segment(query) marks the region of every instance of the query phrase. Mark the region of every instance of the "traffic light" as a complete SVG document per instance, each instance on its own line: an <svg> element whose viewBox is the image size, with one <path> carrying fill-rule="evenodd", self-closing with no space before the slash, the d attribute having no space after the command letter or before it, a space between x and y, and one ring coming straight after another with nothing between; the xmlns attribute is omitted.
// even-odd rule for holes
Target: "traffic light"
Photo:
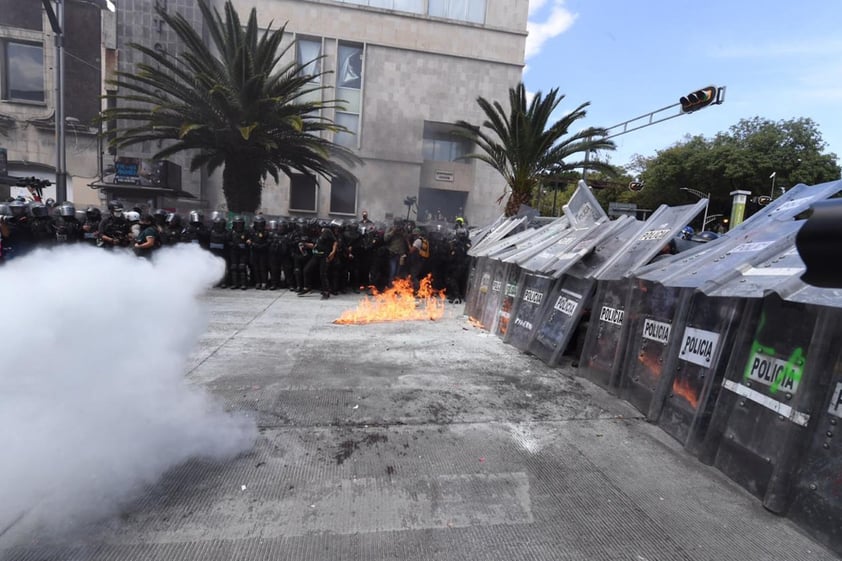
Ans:
<svg viewBox="0 0 842 561"><path fill-rule="evenodd" d="M722 103L718 101L719 89L715 86L708 86L708 87L698 90L680 98L681 110L684 113L690 113L705 107L714 103Z"/></svg>
<svg viewBox="0 0 842 561"><path fill-rule="evenodd" d="M810 285L826 288L842 288L842 274L838 267L839 248L842 247L842 200L838 199L816 202L812 207L812 214L804 223L796 235L796 248L807 269L801 277L802 281Z"/></svg>
<svg viewBox="0 0 842 561"><path fill-rule="evenodd" d="M631 181L628 186L629 190L634 192L638 192L642 190L644 186L644 182L640 181Z"/></svg>
<svg viewBox="0 0 842 561"><path fill-rule="evenodd" d="M753 202L758 205L761 206L765 206L772 202L772 198L771 196L761 195L762 196L757 196L753 198Z"/></svg>

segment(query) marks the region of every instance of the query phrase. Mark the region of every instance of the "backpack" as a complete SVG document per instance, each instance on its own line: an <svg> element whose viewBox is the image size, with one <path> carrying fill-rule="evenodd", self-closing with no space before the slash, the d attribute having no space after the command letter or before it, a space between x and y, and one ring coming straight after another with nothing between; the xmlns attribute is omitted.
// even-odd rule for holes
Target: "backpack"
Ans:
<svg viewBox="0 0 842 561"><path fill-rule="evenodd" d="M427 239L421 236L421 246L419 250L419 255L425 259L430 257L430 250L429 243Z"/></svg>

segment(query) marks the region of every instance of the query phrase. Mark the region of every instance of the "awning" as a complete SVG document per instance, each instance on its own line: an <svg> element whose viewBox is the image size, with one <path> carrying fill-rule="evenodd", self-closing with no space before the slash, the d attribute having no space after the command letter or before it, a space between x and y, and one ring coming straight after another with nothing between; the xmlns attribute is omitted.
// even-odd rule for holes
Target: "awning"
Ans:
<svg viewBox="0 0 842 561"><path fill-rule="evenodd" d="M101 190L108 193L119 194L123 196L130 197L158 196L189 199L196 199L197 197L191 193L181 190L176 190L167 188L140 186L132 184L122 184L95 182L89 185L91 188Z"/></svg>

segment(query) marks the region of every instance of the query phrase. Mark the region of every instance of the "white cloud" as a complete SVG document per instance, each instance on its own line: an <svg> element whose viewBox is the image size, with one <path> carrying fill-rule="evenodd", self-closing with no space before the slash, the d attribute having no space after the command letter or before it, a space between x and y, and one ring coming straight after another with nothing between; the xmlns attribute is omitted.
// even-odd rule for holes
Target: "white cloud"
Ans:
<svg viewBox="0 0 842 561"><path fill-rule="evenodd" d="M546 4L546 0L529 0L529 8L528 12L529 16L531 16L538 11Z"/></svg>
<svg viewBox="0 0 842 561"><path fill-rule="evenodd" d="M528 21L527 26L528 35L526 41L525 59L527 59L540 53L545 43L549 40L561 34L571 27L577 16L565 7L563 0L554 0L549 12L542 21ZM546 0L531 0L529 11L531 16L545 5Z"/></svg>

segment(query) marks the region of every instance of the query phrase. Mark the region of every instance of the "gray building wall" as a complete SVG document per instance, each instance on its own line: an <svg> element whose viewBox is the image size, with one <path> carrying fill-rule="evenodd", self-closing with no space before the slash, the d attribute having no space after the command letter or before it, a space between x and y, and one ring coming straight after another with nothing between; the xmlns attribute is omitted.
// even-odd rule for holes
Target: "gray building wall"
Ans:
<svg viewBox="0 0 842 561"><path fill-rule="evenodd" d="M366 207L374 220L406 215L405 197L418 196L421 187L466 192L467 204L463 211L469 223L482 224L492 220L503 211L496 201L505 188L501 176L483 163L425 162L423 156L424 122L451 123L460 119L479 124L483 117L475 99L480 96L505 102L509 88L521 80L525 42L528 0L488 0L485 26L321 0L234 0L243 18L254 4L261 24L287 22L288 33L325 38L325 70L336 69L336 41L345 41L365 44L363 96L358 154L366 164L353 170L359 180L357 214ZM262 211L268 214L289 214L289 183L284 179L277 185L271 178L265 183ZM319 179L318 216L330 216L330 183ZM211 178L209 193L212 205L221 205L221 175ZM436 171L451 171L454 180L436 182ZM444 209L452 217L457 209Z"/></svg>

